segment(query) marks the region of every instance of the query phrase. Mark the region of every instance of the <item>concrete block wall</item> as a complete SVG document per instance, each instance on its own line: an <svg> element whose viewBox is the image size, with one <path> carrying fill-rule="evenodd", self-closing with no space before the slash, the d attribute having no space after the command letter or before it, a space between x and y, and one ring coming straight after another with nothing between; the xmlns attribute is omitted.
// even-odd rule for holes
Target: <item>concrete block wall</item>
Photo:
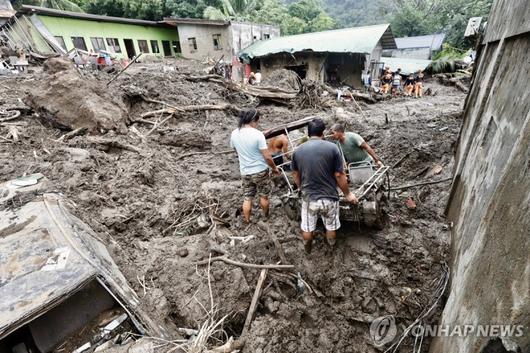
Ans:
<svg viewBox="0 0 530 353"><path fill-rule="evenodd" d="M440 325L521 325L524 334L481 336L470 334L464 337L437 337L432 341L430 353L457 352L461 353L530 352L530 89L527 84L530 73L530 7L527 0L497 0L493 6L484 40L480 45L476 70L466 104L463 125L456 155L455 176L448 208L449 219L453 222L452 235L452 279L448 298Z"/></svg>

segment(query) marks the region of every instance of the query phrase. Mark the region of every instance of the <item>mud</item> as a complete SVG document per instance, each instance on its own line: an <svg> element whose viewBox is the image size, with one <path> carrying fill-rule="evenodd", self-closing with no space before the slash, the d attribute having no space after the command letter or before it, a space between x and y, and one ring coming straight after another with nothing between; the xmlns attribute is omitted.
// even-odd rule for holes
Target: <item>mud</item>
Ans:
<svg viewBox="0 0 530 353"><path fill-rule="evenodd" d="M108 245L125 275L142 299L142 304L159 323L167 325L177 338L177 327L197 328L214 311L217 318L229 314L223 328L228 336L240 336L260 270L237 267L214 261L208 277L208 265L195 265L197 261L224 254L237 261L260 264L277 263L279 259L256 208L251 226L242 227L239 215L241 196L237 156L233 153L217 153L228 150L228 136L237 123L235 117L223 112L182 113L148 134L154 125L142 123L133 124L141 136L121 127L106 134L105 138L137 147L140 153L117 147L106 149L89 142L90 136L79 136L67 141L57 140L65 132L41 123L35 110L13 122L20 133L19 143L0 139L0 173L3 181L28 173L42 173L48 177L56 190L65 194L75 203L74 213L91 226ZM410 324L433 299L435 280L440 277L447 256L449 233L443 212L448 195L449 182L391 192L387 207L387 224L383 230L366 229L354 223L342 224L335 253L329 250L319 235L311 255L304 254L297 221L288 218L281 196L285 190L274 190L269 231L277 234L288 260L313 291L298 285L296 280L276 271L269 271L256 316L246 336L244 352L378 352L369 334L370 322L381 315L395 315L398 324ZM461 122L459 118L464 95L453 88L427 82L436 95L418 99L397 98L372 105L360 104L360 109L351 102L335 103L335 108L324 110L300 110L272 105L259 105L262 129L308 116L320 116L329 122L340 121L363 136L387 165L398 164L391 171L392 187L451 177L453 150ZM134 120L142 113L162 108L160 104L147 102L143 97L176 105L205 104L236 102L240 107L255 106L258 102L234 95L219 85L207 82L193 83L182 79L182 73L201 73L189 61L179 61L175 71L165 71L162 64L138 65L116 81L109 93L113 98L100 108ZM7 103L23 96L25 90L40 88L40 106L58 105L68 121L78 121L76 102L53 94L44 87L50 75L45 73L1 80L0 90ZM101 86L101 78L96 77L80 84ZM410 196L418 206L413 211L405 205ZM9 126L4 123L0 128L0 136L7 136ZM440 313L439 309L427 319L435 323ZM212 309L208 282L214 295ZM113 105L117 96L126 103ZM405 340L402 352L413 342ZM54 77L61 82L73 75L67 74L65 78ZM93 90L85 91L93 99Z"/></svg>

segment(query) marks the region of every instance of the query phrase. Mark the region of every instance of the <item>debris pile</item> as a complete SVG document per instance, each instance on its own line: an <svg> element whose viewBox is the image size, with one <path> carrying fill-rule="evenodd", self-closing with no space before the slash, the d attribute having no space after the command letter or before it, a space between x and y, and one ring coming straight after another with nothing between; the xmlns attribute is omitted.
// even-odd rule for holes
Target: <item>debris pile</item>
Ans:
<svg viewBox="0 0 530 353"><path fill-rule="evenodd" d="M426 83L437 95L415 100L398 98L373 104L339 101L326 87L303 81L297 91L284 85L271 92L265 83L261 86L236 86L212 75L204 76L202 68L182 59L175 70L165 70L161 63L134 65L107 87L111 75L80 75L74 68L52 69L63 63L47 64L47 72L5 77L0 88L2 104L17 105L27 89L29 109L21 109L18 118L0 123L0 174L5 180L32 173L44 174L55 189L73 201L73 213L89 225L107 246L127 280L139 296L139 305L157 324L167 327L171 340L155 342L167 349L207 352L306 352L318 347L321 351L378 353L369 334L370 323L379 316L394 315L398 324L409 325L431 306L439 291L437 284L444 275L449 235L442 210L448 195L448 183L442 180L451 177L453 144L459 131L463 92L432 81ZM358 132L374 147L391 170L392 191L386 209L387 223L382 231L361 227L355 223L342 224L335 254L328 251L322 238L318 236L311 255L304 255L298 220L289 218L289 204L282 199L283 191L276 186L271 197L271 219L263 219L255 212L249 227L240 223L241 186L237 157L228 146L229 133L237 126L237 110L257 106L261 113L260 128L265 129L308 116L320 116L328 122L341 121L349 131ZM424 322L437 322L438 306ZM18 207L25 201L14 199L10 207ZM414 342L405 339L403 349L410 348ZM12 129L17 129L17 141L8 134ZM135 343L154 346L144 338ZM281 98L285 92L295 93L292 98ZM331 108L321 104L329 100ZM39 124L39 120L57 124ZM264 97L267 92L278 97ZM305 99L299 107L296 100Z"/></svg>
<svg viewBox="0 0 530 353"><path fill-rule="evenodd" d="M127 111L126 107L120 96L115 94L101 82L86 79L74 68L73 64L58 58L48 60L44 66L44 78L31 87L25 101L40 116L41 120L57 128L65 130L73 130L79 128L86 128L93 132L105 132L109 130L126 131Z"/></svg>

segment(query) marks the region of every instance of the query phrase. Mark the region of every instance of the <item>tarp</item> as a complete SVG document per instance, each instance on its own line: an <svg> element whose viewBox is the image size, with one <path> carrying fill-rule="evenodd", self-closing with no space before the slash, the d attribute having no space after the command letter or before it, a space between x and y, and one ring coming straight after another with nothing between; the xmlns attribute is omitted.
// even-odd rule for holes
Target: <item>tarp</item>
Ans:
<svg viewBox="0 0 530 353"><path fill-rule="evenodd" d="M382 57L379 61L383 62L385 67L388 66L392 71L396 71L399 67L401 69L401 73L406 75L412 73L416 72L419 70L425 70L432 60L428 60L405 58L398 58Z"/></svg>
<svg viewBox="0 0 530 353"><path fill-rule="evenodd" d="M422 36L418 36L395 38L396 45L398 49L424 48L429 48L432 50L440 50L446 34L441 33L441 34L426 35Z"/></svg>
<svg viewBox="0 0 530 353"><path fill-rule="evenodd" d="M379 25L369 26L332 30L280 37L258 41L248 47L240 52L239 57L247 62L253 58L260 57L283 52L288 53L293 53L307 51L337 53L363 53L370 54L381 40L384 49L395 49L396 45L388 23Z"/></svg>

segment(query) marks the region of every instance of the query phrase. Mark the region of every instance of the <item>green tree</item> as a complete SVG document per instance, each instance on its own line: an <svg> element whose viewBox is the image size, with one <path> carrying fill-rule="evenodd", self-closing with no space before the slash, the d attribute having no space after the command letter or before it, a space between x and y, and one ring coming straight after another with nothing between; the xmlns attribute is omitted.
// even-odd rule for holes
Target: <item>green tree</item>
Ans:
<svg viewBox="0 0 530 353"><path fill-rule="evenodd" d="M330 29L335 28L336 24L334 20L328 15L324 12L320 12L316 17L309 21L309 29L311 32L327 30Z"/></svg>
<svg viewBox="0 0 530 353"><path fill-rule="evenodd" d="M166 13L169 13L172 17L193 18L202 18L205 10L209 6L216 8L221 8L221 4L220 0L166 0L165 6L166 8Z"/></svg>
<svg viewBox="0 0 530 353"><path fill-rule="evenodd" d="M318 17L323 10L322 9L321 2L317 0L300 0L300 1L293 3L288 7L288 11L291 16L299 18L307 22L309 22Z"/></svg>
<svg viewBox="0 0 530 353"><path fill-rule="evenodd" d="M255 0L221 0L221 7L208 6L205 10L203 14L203 18L214 19L239 19L244 20L249 18L249 14L256 9L257 1Z"/></svg>
<svg viewBox="0 0 530 353"><path fill-rule="evenodd" d="M16 0L11 2L15 9L19 9L21 5L28 5L44 7L66 11L83 12L83 9L75 2L67 0Z"/></svg>

